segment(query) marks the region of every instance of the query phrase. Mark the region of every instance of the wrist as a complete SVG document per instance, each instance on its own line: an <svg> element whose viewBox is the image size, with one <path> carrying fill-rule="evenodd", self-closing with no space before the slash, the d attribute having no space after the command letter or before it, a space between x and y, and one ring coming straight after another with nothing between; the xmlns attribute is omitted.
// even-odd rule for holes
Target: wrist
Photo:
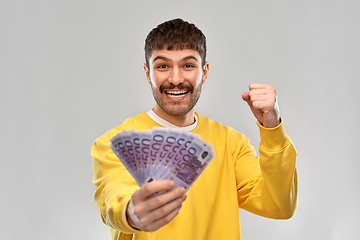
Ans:
<svg viewBox="0 0 360 240"><path fill-rule="evenodd" d="M275 119L271 121L264 121L264 123L259 121L259 122L263 127L268 128L275 128L280 125L281 121L281 117L279 117L276 121Z"/></svg>
<svg viewBox="0 0 360 240"><path fill-rule="evenodd" d="M143 227L138 218L135 214L134 211L134 205L131 198L128 204L127 210L126 211L126 215L128 223L131 227L138 230L145 231L144 227Z"/></svg>

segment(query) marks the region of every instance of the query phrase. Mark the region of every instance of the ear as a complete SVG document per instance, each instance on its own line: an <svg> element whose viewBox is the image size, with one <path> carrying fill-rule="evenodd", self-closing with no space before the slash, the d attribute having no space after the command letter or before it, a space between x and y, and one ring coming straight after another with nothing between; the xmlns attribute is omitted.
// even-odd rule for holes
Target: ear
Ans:
<svg viewBox="0 0 360 240"><path fill-rule="evenodd" d="M150 71L149 70L145 62L143 65L143 66L146 77L149 84L151 85Z"/></svg>
<svg viewBox="0 0 360 240"><path fill-rule="evenodd" d="M204 84L207 80L209 69L209 63L207 60L205 64L203 67L203 75L202 84Z"/></svg>

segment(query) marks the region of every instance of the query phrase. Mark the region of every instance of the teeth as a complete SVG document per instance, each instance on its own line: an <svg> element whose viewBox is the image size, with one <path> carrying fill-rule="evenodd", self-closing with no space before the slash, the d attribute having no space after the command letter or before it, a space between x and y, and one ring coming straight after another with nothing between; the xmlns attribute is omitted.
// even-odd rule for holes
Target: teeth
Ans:
<svg viewBox="0 0 360 240"><path fill-rule="evenodd" d="M188 93L188 90L169 90L165 91L166 95L172 98L180 98L184 96Z"/></svg>
<svg viewBox="0 0 360 240"><path fill-rule="evenodd" d="M168 94L174 94L178 95L187 93L189 91L183 90L170 90L166 91L167 93Z"/></svg>

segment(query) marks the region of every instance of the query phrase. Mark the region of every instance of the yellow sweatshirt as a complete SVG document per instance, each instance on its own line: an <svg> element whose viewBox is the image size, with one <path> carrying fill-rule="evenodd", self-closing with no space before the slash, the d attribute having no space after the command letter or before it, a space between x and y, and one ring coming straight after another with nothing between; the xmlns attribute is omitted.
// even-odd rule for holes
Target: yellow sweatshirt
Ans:
<svg viewBox="0 0 360 240"><path fill-rule="evenodd" d="M146 130L159 125L144 112L137 116L127 119L123 124L105 133L94 142L91 152L93 159L93 169L94 173L93 182L96 187L94 198L103 222L109 226L112 240L128 239L139 240L147 239L166 240L172 239L217 240L221 239L234 240L241 240L241 232L238 207L265 217L280 219L288 219L294 214L297 204L297 176L295 167L296 157L296 151L290 139L285 133L282 122L277 128L267 129L258 124L260 131L261 142L259 148L259 158L245 136L231 128L197 114L198 124L191 132L199 134L202 139L211 144L216 155L204 171L189 190L181 211L171 222L158 230L150 233L139 231L128 225L126 218L126 207L133 192L139 188L134 180L109 147L111 138L124 129Z"/></svg>

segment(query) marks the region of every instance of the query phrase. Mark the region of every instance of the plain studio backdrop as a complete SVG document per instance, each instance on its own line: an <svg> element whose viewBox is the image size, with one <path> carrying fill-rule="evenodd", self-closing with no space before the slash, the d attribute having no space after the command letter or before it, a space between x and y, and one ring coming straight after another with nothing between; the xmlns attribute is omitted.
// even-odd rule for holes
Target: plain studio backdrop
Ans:
<svg viewBox="0 0 360 240"><path fill-rule="evenodd" d="M197 107L199 113L243 132L256 148L260 143L255 119L241 96L251 82L271 83L278 90L280 107L286 130L298 150L299 202L296 214L288 221L267 219L239 210L244 240L305 240L320 239L359 240L360 211L359 136L360 101L359 46L359 0L235 1L141 1L31 0L0 0L0 51L1 163L0 167L1 187L0 239L69 240L109 240L109 229L102 222L92 197L95 188L92 184L92 163L90 149L94 140L108 130L120 124L127 118L153 107L153 96L143 73L144 51L144 40L149 31L161 22L179 17L196 24L207 35L210 72Z"/></svg>

